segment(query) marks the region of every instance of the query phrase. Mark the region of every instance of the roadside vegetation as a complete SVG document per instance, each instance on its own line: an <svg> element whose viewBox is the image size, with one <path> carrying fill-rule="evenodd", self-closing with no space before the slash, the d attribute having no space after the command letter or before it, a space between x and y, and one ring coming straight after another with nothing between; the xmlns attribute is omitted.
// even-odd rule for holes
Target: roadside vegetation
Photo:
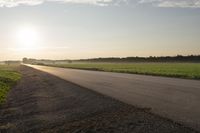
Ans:
<svg viewBox="0 0 200 133"><path fill-rule="evenodd" d="M59 67L69 68L82 69L89 70L104 71L113 72L128 73L137 74L154 75L159 76L176 77L181 78L196 79L200 79L200 63L92 63L80 62L79 63L75 63L55 64L43 64L45 65Z"/></svg>
<svg viewBox="0 0 200 133"><path fill-rule="evenodd" d="M153 56L147 57L137 57L115 58L93 58L89 59L69 60L46 60L42 59L40 60L28 58L23 58L23 63L30 64L44 65L51 66L69 68L79 69L92 70L100 71L117 72L124 73L139 74L152 75L161 76L174 77L192 79L200 79L200 55L190 55L186 56L179 55L175 56L171 56L151 57Z"/></svg>
<svg viewBox="0 0 200 133"><path fill-rule="evenodd" d="M1 105L5 102L6 98L7 95L11 87L15 85L20 78L21 77L20 73L17 72L16 69L18 66L14 65L0 65L0 105Z"/></svg>

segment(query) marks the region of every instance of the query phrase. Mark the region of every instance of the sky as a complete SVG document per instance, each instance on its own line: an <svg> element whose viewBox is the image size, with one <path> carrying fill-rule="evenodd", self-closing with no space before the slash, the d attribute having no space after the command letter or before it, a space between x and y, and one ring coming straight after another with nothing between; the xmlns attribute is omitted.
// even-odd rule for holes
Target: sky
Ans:
<svg viewBox="0 0 200 133"><path fill-rule="evenodd" d="M117 57L140 56L166 56L200 54L200 0L0 0L0 60L18 60L24 57L42 59L80 59L102 57Z"/></svg>

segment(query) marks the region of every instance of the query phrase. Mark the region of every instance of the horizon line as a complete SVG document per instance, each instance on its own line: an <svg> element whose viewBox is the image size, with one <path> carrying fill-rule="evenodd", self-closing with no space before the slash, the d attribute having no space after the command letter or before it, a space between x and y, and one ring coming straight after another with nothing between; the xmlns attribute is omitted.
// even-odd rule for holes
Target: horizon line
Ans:
<svg viewBox="0 0 200 133"><path fill-rule="evenodd" d="M24 58L38 60L48 60L57 61L72 60L72 61L85 60L100 59L107 59L114 58L118 59L133 58L152 58L150 57L154 58L167 57L176 57L180 56L185 57L196 56L196 57L200 56L200 54L196 54L192 55L194 54L185 55L177 54L178 55L173 55L169 56L171 55L159 56L150 56L152 55L148 56L133 56L119 57L115 56L117 57L113 56L103 57L87 58L71 59L53 59L47 58L49 59L45 58L38 58L24 57L20 60L11 60L13 59L9 60L11 59L5 60L0 60L0 62L11 61L23 61Z"/></svg>

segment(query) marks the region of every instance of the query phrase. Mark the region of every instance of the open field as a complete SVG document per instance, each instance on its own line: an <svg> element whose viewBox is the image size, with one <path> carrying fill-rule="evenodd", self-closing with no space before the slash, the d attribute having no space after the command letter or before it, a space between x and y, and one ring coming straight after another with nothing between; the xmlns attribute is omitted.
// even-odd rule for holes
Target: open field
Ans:
<svg viewBox="0 0 200 133"><path fill-rule="evenodd" d="M6 96L11 87L16 84L16 83L20 78L21 77L19 73L16 71L16 67L18 66L12 66L14 65L10 66L4 65L0 65L0 106L4 101L5 103Z"/></svg>
<svg viewBox="0 0 200 133"><path fill-rule="evenodd" d="M160 76L175 77L193 79L200 79L200 63L66 63L64 64L48 64L48 66L62 67L67 68L84 69L89 70L106 71L111 72L130 73L138 74L153 75Z"/></svg>

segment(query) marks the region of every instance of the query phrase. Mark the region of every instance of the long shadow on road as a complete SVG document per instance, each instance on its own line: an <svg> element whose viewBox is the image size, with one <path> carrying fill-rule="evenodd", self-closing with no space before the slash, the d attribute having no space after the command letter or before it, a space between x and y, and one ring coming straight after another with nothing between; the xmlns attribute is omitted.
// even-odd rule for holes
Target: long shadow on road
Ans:
<svg viewBox="0 0 200 133"><path fill-rule="evenodd" d="M79 86L43 72L31 68L26 66L21 66L20 70L23 75L22 79L18 85L10 91L7 102L0 110L0 132L13 132L17 133L28 132L86 132L98 132L133 133L190 133L195 131L174 122L155 115L151 114L148 109L139 109L102 95L85 88Z"/></svg>

